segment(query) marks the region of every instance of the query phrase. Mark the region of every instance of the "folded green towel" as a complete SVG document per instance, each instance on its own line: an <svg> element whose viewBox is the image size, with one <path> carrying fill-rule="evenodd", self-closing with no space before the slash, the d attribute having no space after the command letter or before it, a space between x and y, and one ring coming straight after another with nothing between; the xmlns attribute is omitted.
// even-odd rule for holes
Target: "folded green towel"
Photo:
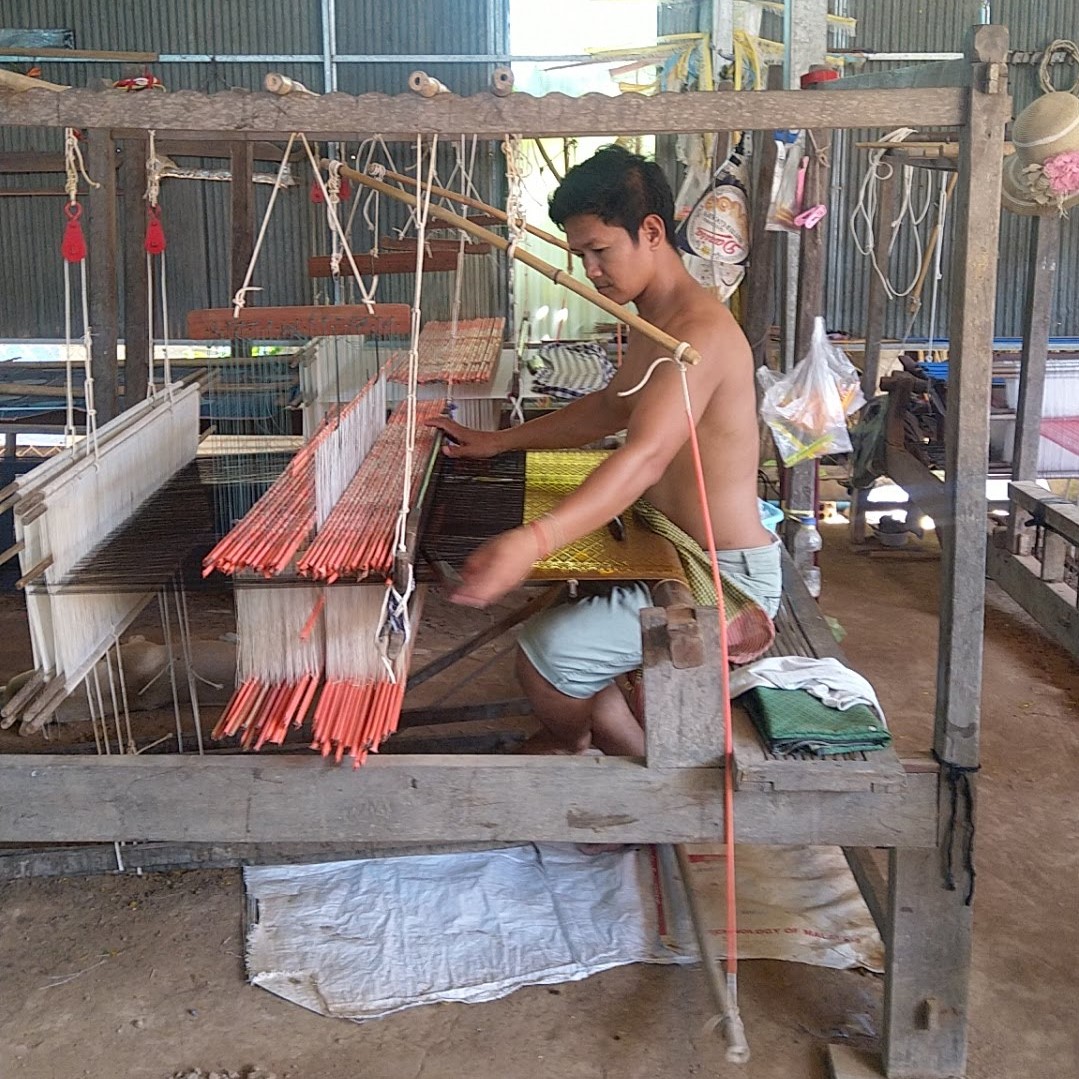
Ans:
<svg viewBox="0 0 1079 1079"><path fill-rule="evenodd" d="M830 707L805 690L796 690L756 687L739 696L739 700L746 708L770 750L780 754L808 751L821 756L827 756L879 749L891 745L891 736L881 719L870 707L860 704L843 711Z"/></svg>

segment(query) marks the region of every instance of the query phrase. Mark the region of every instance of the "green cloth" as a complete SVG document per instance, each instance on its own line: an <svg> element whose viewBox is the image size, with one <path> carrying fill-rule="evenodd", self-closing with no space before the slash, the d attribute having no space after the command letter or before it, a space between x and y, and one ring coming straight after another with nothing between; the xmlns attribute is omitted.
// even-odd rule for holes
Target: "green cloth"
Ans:
<svg viewBox="0 0 1079 1079"><path fill-rule="evenodd" d="M891 736L879 716L868 705L860 704L844 710L832 708L807 691L764 687L755 687L737 698L746 708L770 750L780 754L808 751L820 756L827 756L880 749L891 745Z"/></svg>
<svg viewBox="0 0 1079 1079"><path fill-rule="evenodd" d="M701 606L716 606L716 598L710 558L697 541L660 511L644 499L639 499L632 508L640 520L652 531L671 542L678 554L691 591L697 604ZM724 575L722 579L725 611L728 621L748 606L759 607L758 603Z"/></svg>

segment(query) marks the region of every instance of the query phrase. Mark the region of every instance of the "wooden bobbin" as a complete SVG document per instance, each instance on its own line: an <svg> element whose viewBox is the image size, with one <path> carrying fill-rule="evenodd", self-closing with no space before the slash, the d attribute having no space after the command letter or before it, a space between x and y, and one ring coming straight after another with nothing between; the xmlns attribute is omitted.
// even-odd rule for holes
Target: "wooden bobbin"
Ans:
<svg viewBox="0 0 1079 1079"><path fill-rule="evenodd" d="M408 83L411 90L426 98L431 98L441 93L448 93L449 89L440 81L421 70L411 72Z"/></svg>
<svg viewBox="0 0 1079 1079"><path fill-rule="evenodd" d="M497 96L501 97L508 96L514 90L514 78L512 70L509 67L501 66L494 69L491 75L490 83L492 92Z"/></svg>
<svg viewBox="0 0 1079 1079"><path fill-rule="evenodd" d="M281 73L275 72L269 72L264 76L263 85L265 90L278 96L285 96L292 93L297 93L312 96L321 96L307 88L304 84Z"/></svg>

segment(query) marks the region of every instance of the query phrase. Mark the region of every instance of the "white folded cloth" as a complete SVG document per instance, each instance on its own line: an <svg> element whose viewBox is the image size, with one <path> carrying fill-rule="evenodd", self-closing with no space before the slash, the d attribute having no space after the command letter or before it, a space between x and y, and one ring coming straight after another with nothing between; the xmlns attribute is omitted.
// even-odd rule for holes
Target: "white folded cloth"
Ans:
<svg viewBox="0 0 1079 1079"><path fill-rule="evenodd" d="M873 687L864 677L833 658L819 658L797 656L765 657L732 670L730 676L730 696L734 698L756 687L784 689L804 689L830 707L845 711L857 704L865 704L872 708L886 726L886 721Z"/></svg>

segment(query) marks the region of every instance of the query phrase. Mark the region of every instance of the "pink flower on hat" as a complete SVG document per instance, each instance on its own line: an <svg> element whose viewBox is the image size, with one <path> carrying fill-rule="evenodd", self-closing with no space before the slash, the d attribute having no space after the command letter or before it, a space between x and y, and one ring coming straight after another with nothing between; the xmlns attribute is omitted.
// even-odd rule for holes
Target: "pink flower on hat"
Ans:
<svg viewBox="0 0 1079 1079"><path fill-rule="evenodd" d="M1079 151L1067 151L1048 158L1041 167L1050 191L1054 196L1063 197L1079 192Z"/></svg>

